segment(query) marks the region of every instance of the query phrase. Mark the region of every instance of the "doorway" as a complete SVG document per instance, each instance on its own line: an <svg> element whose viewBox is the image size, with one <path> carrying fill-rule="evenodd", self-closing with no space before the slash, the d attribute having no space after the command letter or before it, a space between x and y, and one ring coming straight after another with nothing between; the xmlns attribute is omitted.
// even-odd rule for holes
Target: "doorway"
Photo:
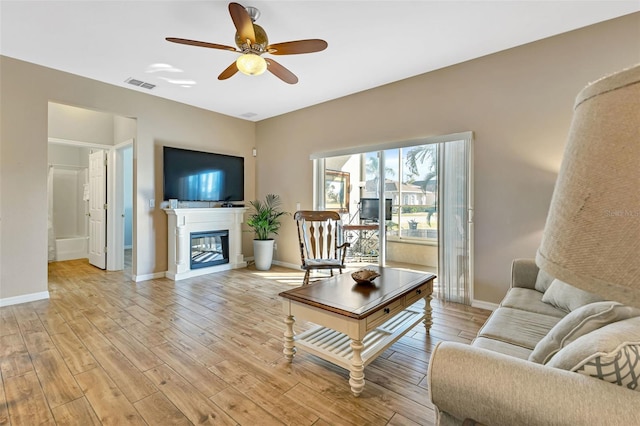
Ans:
<svg viewBox="0 0 640 426"><path fill-rule="evenodd" d="M49 261L56 261L87 258L91 264L101 269L112 270L129 270L132 277L134 244L133 221L134 216L133 197L133 155L137 125L135 119L49 102L49 162L50 166L49 215ZM74 240L83 240L85 245L69 256L60 250L60 241L68 229L59 226L60 221L71 222L63 217L72 217L75 222ZM74 185L61 188L61 179L51 180L61 174L60 170L65 170L64 177ZM73 207L74 216L60 211L67 204ZM57 185L58 191L52 191Z"/></svg>
<svg viewBox="0 0 640 426"><path fill-rule="evenodd" d="M128 273L132 273L133 243L133 152L134 138L115 146L111 153L112 158L110 162L115 170L111 183L115 190L112 191L113 207L109 216L113 224L108 237L113 241L114 252L109 266L110 270L124 270Z"/></svg>

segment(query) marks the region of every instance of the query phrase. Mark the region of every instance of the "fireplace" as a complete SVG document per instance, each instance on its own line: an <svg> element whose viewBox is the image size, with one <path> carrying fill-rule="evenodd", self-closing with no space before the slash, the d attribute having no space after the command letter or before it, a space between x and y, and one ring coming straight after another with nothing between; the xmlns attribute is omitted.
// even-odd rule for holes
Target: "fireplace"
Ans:
<svg viewBox="0 0 640 426"><path fill-rule="evenodd" d="M190 232L191 249L190 264L191 269L205 268L211 266L229 263L229 230L218 230L218 231Z"/></svg>
<svg viewBox="0 0 640 426"><path fill-rule="evenodd" d="M241 226L247 209L243 207L227 207L223 208L193 208L165 209L168 218L167 222L168 230L168 269L165 274L167 278L177 281L214 272L246 267L247 266L242 253L242 231ZM218 263L208 267L198 263L199 258L196 258L196 264L192 263L192 246L204 245L205 249L209 243L222 245L214 251L229 259L223 263ZM209 239L198 239L211 233L215 234ZM193 234L197 237L195 243L191 239ZM217 231L222 231L222 235L215 235Z"/></svg>

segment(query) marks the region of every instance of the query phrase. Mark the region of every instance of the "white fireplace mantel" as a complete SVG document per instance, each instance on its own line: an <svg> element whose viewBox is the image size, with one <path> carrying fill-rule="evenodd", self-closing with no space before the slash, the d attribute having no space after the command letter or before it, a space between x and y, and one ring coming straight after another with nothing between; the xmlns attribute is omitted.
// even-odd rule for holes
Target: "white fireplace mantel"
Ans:
<svg viewBox="0 0 640 426"><path fill-rule="evenodd" d="M189 208L165 209L168 219L168 270L165 277L176 281L187 278L220 271L245 267L246 263L242 251L242 231L241 226L246 208L230 207L220 207L216 208ZM191 252L191 232L219 231L228 230L229 234L229 263L204 268L192 269L190 260Z"/></svg>

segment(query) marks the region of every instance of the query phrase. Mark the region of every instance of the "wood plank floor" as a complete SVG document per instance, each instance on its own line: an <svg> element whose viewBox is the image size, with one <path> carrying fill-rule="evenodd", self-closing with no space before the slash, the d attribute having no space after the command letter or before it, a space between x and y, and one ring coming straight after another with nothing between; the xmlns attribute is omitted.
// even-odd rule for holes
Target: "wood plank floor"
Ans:
<svg viewBox="0 0 640 426"><path fill-rule="evenodd" d="M487 318L489 311L433 300L433 328L429 336L419 324L365 369L366 386L360 398L352 397L348 383L348 372L300 350L291 365L282 356L283 317L279 292L302 284L302 272L278 267L264 273L249 268L213 274L176 282L164 278L134 284L124 272L106 272L93 268L84 260L49 263L50 299L0 308L0 425L181 425L204 424L262 425L430 425L435 417L427 395L426 373L431 349L441 340L469 342ZM312 326L299 320L297 332Z"/></svg>

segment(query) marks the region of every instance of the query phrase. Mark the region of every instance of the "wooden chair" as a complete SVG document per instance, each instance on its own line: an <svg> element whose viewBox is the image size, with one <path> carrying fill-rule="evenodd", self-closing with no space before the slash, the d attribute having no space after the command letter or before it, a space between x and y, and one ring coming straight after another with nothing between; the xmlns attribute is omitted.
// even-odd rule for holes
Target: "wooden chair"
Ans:
<svg viewBox="0 0 640 426"><path fill-rule="evenodd" d="M348 241L340 245L338 237L340 216L336 211L297 211L294 215L297 225L302 265L301 268L305 270L303 285L308 285L311 270L329 269L333 277L333 269L338 269L341 274L345 266L346 249L349 245Z"/></svg>

